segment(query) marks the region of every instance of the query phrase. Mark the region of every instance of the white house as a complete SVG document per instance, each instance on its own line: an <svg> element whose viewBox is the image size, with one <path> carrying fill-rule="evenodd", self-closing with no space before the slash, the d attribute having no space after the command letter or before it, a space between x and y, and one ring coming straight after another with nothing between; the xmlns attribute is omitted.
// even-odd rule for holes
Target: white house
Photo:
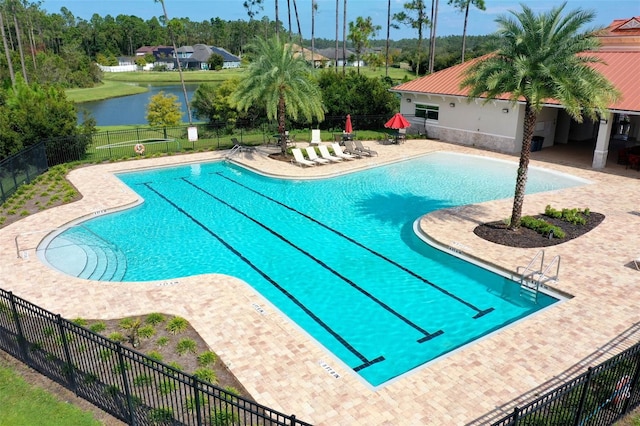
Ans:
<svg viewBox="0 0 640 426"><path fill-rule="evenodd" d="M409 131L426 133L430 137L510 153L520 153L523 133L524 102L510 103L507 96L485 103L485 99L468 99L466 90L459 88L464 73L478 58L397 86L390 90L401 95L401 113L413 124ZM640 142L640 86L637 79L640 74L640 16L629 19L614 21L601 38L602 46L598 52L590 52L605 62L594 66L621 91L622 97L618 102L609 106L609 114L596 122L588 121L581 123L574 122L565 111L562 105L550 99L539 115L535 128L534 137L545 138L541 148L560 144L575 143L594 144L592 168L605 168L609 150L636 144Z"/></svg>

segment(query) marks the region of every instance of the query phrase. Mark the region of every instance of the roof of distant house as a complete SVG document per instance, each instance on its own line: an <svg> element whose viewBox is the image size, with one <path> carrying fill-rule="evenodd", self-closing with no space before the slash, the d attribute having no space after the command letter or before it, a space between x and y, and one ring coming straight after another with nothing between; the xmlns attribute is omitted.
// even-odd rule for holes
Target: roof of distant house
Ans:
<svg viewBox="0 0 640 426"><path fill-rule="evenodd" d="M223 57L224 62L240 62L241 58L230 53L224 49L218 47L210 46L210 50L211 49L213 53L217 54Z"/></svg>

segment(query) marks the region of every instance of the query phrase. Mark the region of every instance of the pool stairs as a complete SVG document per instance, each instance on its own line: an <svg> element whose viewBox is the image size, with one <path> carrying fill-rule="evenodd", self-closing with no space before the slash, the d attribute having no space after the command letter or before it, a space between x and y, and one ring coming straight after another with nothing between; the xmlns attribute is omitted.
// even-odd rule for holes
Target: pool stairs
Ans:
<svg viewBox="0 0 640 426"><path fill-rule="evenodd" d="M520 296L528 299L533 302L537 302L537 297L541 286L544 288L547 282L558 280L560 264L560 256L557 254L545 268L544 263L544 250L540 250L533 258L527 267L525 267L520 277ZM551 276L549 274L555 265L555 275ZM540 262L540 266L536 269L535 266L539 258ZM521 269L518 266L518 271Z"/></svg>
<svg viewBox="0 0 640 426"><path fill-rule="evenodd" d="M125 254L116 246L107 242L90 231L81 233L67 233L58 237L45 247L45 257L47 261L61 271L76 277L90 280L113 281L122 281L127 269L127 262Z"/></svg>

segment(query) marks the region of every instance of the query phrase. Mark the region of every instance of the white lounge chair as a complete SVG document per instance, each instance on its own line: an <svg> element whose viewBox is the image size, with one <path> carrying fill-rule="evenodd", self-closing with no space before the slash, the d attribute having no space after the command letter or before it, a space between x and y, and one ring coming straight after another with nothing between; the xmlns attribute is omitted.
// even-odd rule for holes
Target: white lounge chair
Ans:
<svg viewBox="0 0 640 426"><path fill-rule="evenodd" d="M318 157L318 156L315 150L315 147L311 146L305 148L308 156L309 160L313 161L319 164L326 164L330 163L330 161L324 158Z"/></svg>
<svg viewBox="0 0 640 426"><path fill-rule="evenodd" d="M317 163L308 160L304 158L302 152L300 148L293 148L292 151L294 158L291 162L300 165L301 167L305 165L308 166L315 166Z"/></svg>
<svg viewBox="0 0 640 426"><path fill-rule="evenodd" d="M362 142L358 140L354 140L355 145L356 149L357 150L370 156L376 155L377 157L378 153L375 151L370 149L370 148L363 146Z"/></svg>
<svg viewBox="0 0 640 426"><path fill-rule="evenodd" d="M355 155L348 154L344 152L343 151L341 147L338 143L332 143L332 147L336 156L340 158L346 159L349 160L353 160L357 158Z"/></svg>
<svg viewBox="0 0 640 426"><path fill-rule="evenodd" d="M312 129L311 134L311 139L310 144L313 145L318 145L322 142L321 137L321 130L319 129Z"/></svg>
<svg viewBox="0 0 640 426"><path fill-rule="evenodd" d="M333 162L338 162L342 161L342 158L337 157L330 154L328 150L326 145L319 145L318 147L320 151L322 158L326 159Z"/></svg>

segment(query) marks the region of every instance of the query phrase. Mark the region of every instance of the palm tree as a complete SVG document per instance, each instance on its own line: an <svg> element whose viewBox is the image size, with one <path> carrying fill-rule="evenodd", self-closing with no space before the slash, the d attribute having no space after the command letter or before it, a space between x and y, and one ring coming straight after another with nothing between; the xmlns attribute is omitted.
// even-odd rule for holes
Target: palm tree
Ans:
<svg viewBox="0 0 640 426"><path fill-rule="evenodd" d="M439 0L432 0L431 17L430 45L430 49L429 64L429 73L433 73L434 71L435 56L436 34L436 29L438 10Z"/></svg>
<svg viewBox="0 0 640 426"><path fill-rule="evenodd" d="M484 0L449 0L448 4L453 6L458 9L462 12L464 11L464 20L462 40L462 48L461 63L464 63L465 59L466 41L466 35L470 5L472 4L482 11L486 10Z"/></svg>
<svg viewBox="0 0 640 426"><path fill-rule="evenodd" d="M513 103L524 100L525 105L521 154L518 167L513 206L509 229L514 230L520 227L530 154L532 136L538 115L548 100L554 99L562 104L569 115L579 123L586 117L594 120L599 116L604 116L609 105L619 97L619 92L607 79L590 65L602 61L587 52L598 48L599 42L595 30L581 31L581 27L594 19L594 12L577 9L562 17L565 4L537 16L529 7L522 5L522 12L509 11L514 17L501 16L496 19L499 34L503 39L505 45L494 54L473 64L466 72L460 87L469 89L469 99L484 96L486 103L505 93Z"/></svg>
<svg viewBox="0 0 640 426"><path fill-rule="evenodd" d="M288 116L296 121L301 114L308 122L316 118L320 121L324 120L324 111L321 92L316 82L312 78L303 55L295 56L291 44L284 44L276 37L268 39L256 38L254 42L249 45L249 49L255 53L255 57L248 67L244 78L230 98L230 103L239 110L246 111L255 103L259 102L265 105L268 119L277 119L282 154L286 155L285 121Z"/></svg>
<svg viewBox="0 0 640 426"><path fill-rule="evenodd" d="M180 61L177 55L177 49L175 41L175 36L169 20L165 5L164 0L154 0L157 4L158 2L162 5L165 22L167 26L172 43L173 50L175 55L179 73L182 88L184 99L186 105L189 124L191 127L192 123L192 117L190 105L187 93Z"/></svg>
<svg viewBox="0 0 640 426"><path fill-rule="evenodd" d="M407 11L402 11L393 15L393 19L398 22L406 25L418 31L418 36L416 52L417 52L416 59L416 76L419 76L422 54L423 31L425 26L429 24L429 19L426 15L424 0L412 0L404 4L404 9Z"/></svg>

